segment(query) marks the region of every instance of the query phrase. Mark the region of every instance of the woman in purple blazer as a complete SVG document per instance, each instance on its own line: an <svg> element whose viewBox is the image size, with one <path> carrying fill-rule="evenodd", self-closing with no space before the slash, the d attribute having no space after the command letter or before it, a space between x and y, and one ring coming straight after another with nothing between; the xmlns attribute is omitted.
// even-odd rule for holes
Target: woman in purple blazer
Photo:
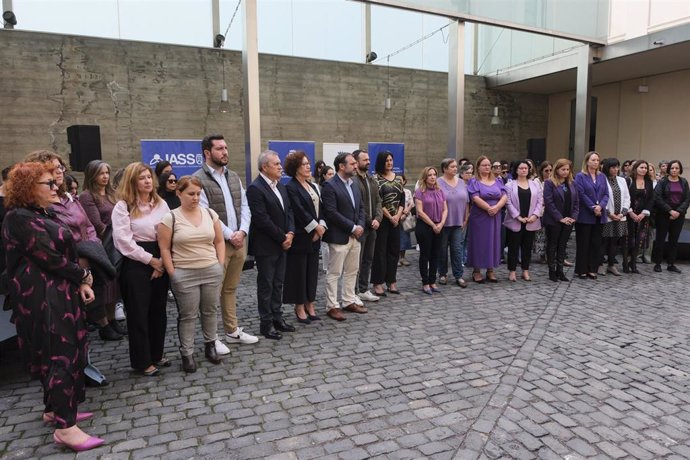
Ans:
<svg viewBox="0 0 690 460"><path fill-rule="evenodd" d="M582 167L582 171L576 175L575 179L580 205L579 212L576 222L576 258L575 273L582 279L588 278L597 279L597 268L600 262L602 246L602 225L608 221L605 210L609 199L607 180L605 175L599 171L600 157L596 151L590 151L585 156Z"/></svg>
<svg viewBox="0 0 690 460"><path fill-rule="evenodd" d="M506 207L507 209L504 224L507 230L506 238L508 249L508 258L507 262L510 281L516 281L516 271L518 258L520 254L522 277L525 281L531 281L529 274L529 268L535 232L541 228L540 218L543 212L543 198L541 188L537 182L529 180L530 172L530 166L526 159L514 162L511 174L514 179L505 185L505 189L507 197Z"/></svg>
<svg viewBox="0 0 690 460"><path fill-rule="evenodd" d="M579 210L579 203L578 194L573 182L573 178L570 161L566 159L559 159L554 164L551 178L544 181L544 214L542 220L545 229L546 239L546 257L549 270L549 280L554 281L569 281L563 271L567 242L570 236L573 224L577 221Z"/></svg>

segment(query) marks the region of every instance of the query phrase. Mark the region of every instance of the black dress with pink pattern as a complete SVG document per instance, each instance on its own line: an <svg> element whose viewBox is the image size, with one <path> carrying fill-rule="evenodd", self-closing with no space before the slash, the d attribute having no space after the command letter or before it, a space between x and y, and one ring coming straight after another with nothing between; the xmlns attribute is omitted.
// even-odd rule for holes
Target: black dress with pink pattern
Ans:
<svg viewBox="0 0 690 460"><path fill-rule="evenodd" d="M6 214L2 229L9 281L9 302L13 309L13 317L17 330L19 346L24 355L29 371L34 378L40 378L44 391L45 412L54 412L57 428L66 428L75 424L78 403L84 400L84 369L87 357L87 333L84 314L78 289L85 271L79 267L76 249L70 230L56 222L49 211L41 209L29 209L19 208L11 210Z"/></svg>

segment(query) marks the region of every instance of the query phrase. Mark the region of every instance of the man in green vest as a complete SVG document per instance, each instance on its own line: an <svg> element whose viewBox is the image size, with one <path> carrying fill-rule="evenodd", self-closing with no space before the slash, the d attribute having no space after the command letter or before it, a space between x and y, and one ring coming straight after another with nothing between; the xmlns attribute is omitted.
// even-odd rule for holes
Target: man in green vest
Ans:
<svg viewBox="0 0 690 460"><path fill-rule="evenodd" d="M238 324L236 310L236 294L247 253L246 237L249 231L251 216L244 189L238 175L227 168L228 158L228 148L223 136L218 134L205 136L201 144L206 163L193 174L201 180L203 187L200 199L201 206L211 208L218 214L226 244L226 250L224 267L225 271L221 294L221 310L227 343L255 344L259 338L244 331ZM230 350L221 342L216 340L216 350L218 354L227 354Z"/></svg>

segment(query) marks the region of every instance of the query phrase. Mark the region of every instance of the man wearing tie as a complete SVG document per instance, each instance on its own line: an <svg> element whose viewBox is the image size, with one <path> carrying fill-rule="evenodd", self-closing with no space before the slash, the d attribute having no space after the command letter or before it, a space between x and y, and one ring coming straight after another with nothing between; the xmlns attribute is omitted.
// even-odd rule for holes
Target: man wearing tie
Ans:
<svg viewBox="0 0 690 460"><path fill-rule="evenodd" d="M282 174L282 164L276 152L268 150L261 153L258 160L259 175L247 188L246 195L252 217L249 234L249 253L254 255L257 268L257 300L260 319L260 332L265 338L277 340L282 338L281 332L292 332L296 330L282 318L282 293L285 271L287 251L291 246L294 235L294 218L285 186L279 182Z"/></svg>
<svg viewBox="0 0 690 460"><path fill-rule="evenodd" d="M365 216L361 195L359 188L352 180L356 170L357 162L351 153L341 153L334 160L336 175L326 182L322 188L322 200L324 208L324 215L329 229L324 235L324 241L328 243L330 255L326 279L327 315L335 320L342 321L346 319L340 308L337 293L339 280L342 275L342 300L344 310L357 313L366 313L367 309L357 304L357 297L355 291L359 266L360 244L358 240L364 232Z"/></svg>

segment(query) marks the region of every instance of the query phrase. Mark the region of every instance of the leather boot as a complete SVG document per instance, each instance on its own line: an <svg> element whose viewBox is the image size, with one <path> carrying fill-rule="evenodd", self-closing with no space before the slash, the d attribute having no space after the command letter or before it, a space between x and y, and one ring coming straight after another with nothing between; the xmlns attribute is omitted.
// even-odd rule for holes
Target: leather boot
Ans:
<svg viewBox="0 0 690 460"><path fill-rule="evenodd" d="M549 269L549 279L552 281L557 282L558 280L558 276L556 271L554 270Z"/></svg>
<svg viewBox="0 0 690 460"><path fill-rule="evenodd" d="M185 373L195 373L197 370L197 365L193 355L194 354L187 356L182 355L182 367Z"/></svg>
<svg viewBox="0 0 690 460"><path fill-rule="evenodd" d="M211 363L216 365L221 363L221 359L218 357L217 352L215 346L215 341L210 342L205 342L205 356Z"/></svg>
<svg viewBox="0 0 690 460"><path fill-rule="evenodd" d="M570 281L565 275L563 271L563 267L561 265L557 271L557 277L559 281L568 282Z"/></svg>

